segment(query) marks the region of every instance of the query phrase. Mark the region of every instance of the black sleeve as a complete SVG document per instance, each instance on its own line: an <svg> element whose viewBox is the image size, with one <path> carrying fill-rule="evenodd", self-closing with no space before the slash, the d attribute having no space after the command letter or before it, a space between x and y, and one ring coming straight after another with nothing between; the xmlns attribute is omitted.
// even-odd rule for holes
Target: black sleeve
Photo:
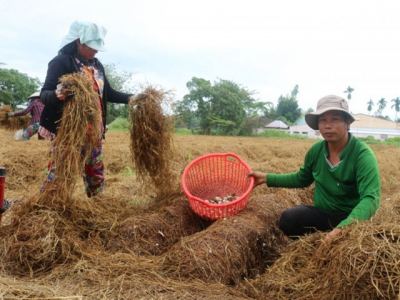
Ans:
<svg viewBox="0 0 400 300"><path fill-rule="evenodd" d="M130 95L131 96L133 96L133 94L129 94L117 91L111 87L111 85L110 84L105 75L105 84L106 88L105 89L107 92L107 102L117 103L124 104L128 104Z"/></svg>
<svg viewBox="0 0 400 300"><path fill-rule="evenodd" d="M105 70L103 66L100 61L97 60L97 63L101 72L103 73L104 77L105 90L107 93L107 97L106 95L107 102L117 103L124 104L128 104L129 100L129 97L133 96L133 94L131 94L120 92L112 88L109 82L105 73Z"/></svg>
<svg viewBox="0 0 400 300"><path fill-rule="evenodd" d="M42 103L47 106L49 105L58 106L61 104L57 97L55 93L56 87L60 83L59 78L66 74L71 73L71 69L68 63L69 57L62 56L58 56L49 62L48 67L47 73L44 84L41 90L40 98Z"/></svg>

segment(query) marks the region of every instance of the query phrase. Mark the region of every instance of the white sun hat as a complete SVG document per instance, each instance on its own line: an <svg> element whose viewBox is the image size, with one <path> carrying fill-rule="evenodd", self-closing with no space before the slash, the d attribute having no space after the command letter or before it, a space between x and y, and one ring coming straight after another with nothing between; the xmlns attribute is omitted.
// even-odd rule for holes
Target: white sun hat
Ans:
<svg viewBox="0 0 400 300"><path fill-rule="evenodd" d="M32 94L26 99L35 98L39 98L40 97L40 93L38 92L36 92Z"/></svg>
<svg viewBox="0 0 400 300"><path fill-rule="evenodd" d="M106 36L107 30L102 26L91 22L83 21L76 21L71 24L68 35L64 36L61 43L60 48L61 49L68 44L78 39L79 39L81 44L85 44L89 47L95 50L100 51L105 51L107 50L104 44L104 37Z"/></svg>

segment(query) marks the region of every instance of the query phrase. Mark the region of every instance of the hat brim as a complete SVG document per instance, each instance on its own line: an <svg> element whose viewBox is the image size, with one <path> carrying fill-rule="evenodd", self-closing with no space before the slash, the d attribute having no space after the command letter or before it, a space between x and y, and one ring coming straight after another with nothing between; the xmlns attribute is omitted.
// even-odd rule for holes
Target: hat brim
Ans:
<svg viewBox="0 0 400 300"><path fill-rule="evenodd" d="M34 98L39 98L40 97L40 93L38 92L36 92L34 93L27 98L27 99Z"/></svg>
<svg viewBox="0 0 400 300"><path fill-rule="evenodd" d="M316 112L309 113L305 115L305 120L308 126L313 129L316 130L318 130L318 120L320 115L328 111L341 111L345 113L350 121L350 123L353 123L355 120L355 118L345 110L340 108L334 107L327 107L325 108L320 110L314 111Z"/></svg>
<svg viewBox="0 0 400 300"><path fill-rule="evenodd" d="M86 45L91 48L98 51L107 51L107 49L104 45L103 41L97 40L93 40L85 42Z"/></svg>

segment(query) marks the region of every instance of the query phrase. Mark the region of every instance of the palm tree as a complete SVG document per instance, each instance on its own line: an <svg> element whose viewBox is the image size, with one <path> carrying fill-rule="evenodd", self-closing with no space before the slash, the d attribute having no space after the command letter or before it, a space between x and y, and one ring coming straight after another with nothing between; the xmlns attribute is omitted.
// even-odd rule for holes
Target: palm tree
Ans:
<svg viewBox="0 0 400 300"><path fill-rule="evenodd" d="M380 114L381 115L382 115L382 111L386 106L387 102L384 98L380 98L382 99L378 101L378 110Z"/></svg>
<svg viewBox="0 0 400 300"><path fill-rule="evenodd" d="M371 115L372 106L375 104L373 102L371 98L368 103L367 101L368 108L367 106L367 110L369 111L369 115Z"/></svg>
<svg viewBox="0 0 400 300"><path fill-rule="evenodd" d="M349 106L349 112L350 110L350 105L349 105L351 98L351 93L355 90L349 86L348 87L344 92L345 93L347 93L348 104Z"/></svg>
<svg viewBox="0 0 400 300"><path fill-rule="evenodd" d="M395 121L398 122L397 115L397 114L400 110L400 98L398 97L396 98L391 100L391 102L395 103L390 107L395 109Z"/></svg>

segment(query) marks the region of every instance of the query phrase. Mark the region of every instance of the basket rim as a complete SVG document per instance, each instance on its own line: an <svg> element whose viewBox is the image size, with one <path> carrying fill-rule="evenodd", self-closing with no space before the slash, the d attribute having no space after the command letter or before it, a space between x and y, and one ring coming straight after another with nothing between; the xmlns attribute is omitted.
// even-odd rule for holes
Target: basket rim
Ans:
<svg viewBox="0 0 400 300"><path fill-rule="evenodd" d="M186 166L182 175L181 184L185 194L189 198L189 202L194 200L199 201L207 206L212 207L224 207L235 204L242 201L244 198L249 197L251 191L252 191L254 183L254 178L252 175L250 178L250 183L248 187L244 193L237 199L228 203L218 204L213 204L206 201L191 194L186 186L186 175L191 166L195 165L198 161L203 160L208 157L216 157L214 156L223 157L227 157L231 156L238 160L242 164L248 169L249 173L253 170L250 167L240 156L236 154L231 152L225 153L210 153L199 157L195 159Z"/></svg>

